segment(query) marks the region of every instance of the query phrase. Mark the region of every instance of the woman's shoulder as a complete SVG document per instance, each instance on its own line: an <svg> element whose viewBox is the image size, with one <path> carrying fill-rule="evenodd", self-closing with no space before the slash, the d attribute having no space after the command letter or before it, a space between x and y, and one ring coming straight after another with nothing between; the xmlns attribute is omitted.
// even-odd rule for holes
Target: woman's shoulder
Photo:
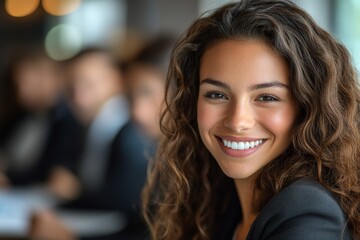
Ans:
<svg viewBox="0 0 360 240"><path fill-rule="evenodd" d="M252 227L249 234L248 239L269 239L273 237L275 239L309 239L325 239L334 240L342 239L346 240L351 238L346 226L346 217L343 212L334 195L326 188L316 181L307 179L301 179L291 184L275 195L266 205L259 214Z"/></svg>
<svg viewBox="0 0 360 240"><path fill-rule="evenodd" d="M291 184L275 195L269 202L264 210L269 209L269 210L277 207L284 210L284 214L289 214L292 212L300 212L304 210L309 210L309 208L315 208L316 210L327 209L331 208L334 213L334 211L343 215L340 207L337 201L335 196L326 188L317 181L309 179L300 179Z"/></svg>

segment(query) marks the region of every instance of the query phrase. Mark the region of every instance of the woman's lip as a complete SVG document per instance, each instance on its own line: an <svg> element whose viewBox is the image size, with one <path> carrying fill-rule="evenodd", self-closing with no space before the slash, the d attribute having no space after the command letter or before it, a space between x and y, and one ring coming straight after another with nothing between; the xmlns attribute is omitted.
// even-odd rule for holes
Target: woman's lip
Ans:
<svg viewBox="0 0 360 240"><path fill-rule="evenodd" d="M218 137L217 139L220 146L220 147L225 154L231 157L238 158L244 158L249 156L254 153L260 148L261 148L266 141L267 140L263 140L263 143L255 147L247 149L241 150L237 150L226 147L223 143L222 138ZM257 139L251 138L241 138L243 142L244 140L245 139L259 140L261 139L255 138ZM229 138L226 138L226 140L229 140ZM235 138L238 139L240 139L239 138Z"/></svg>
<svg viewBox="0 0 360 240"><path fill-rule="evenodd" d="M227 136L217 136L217 138L221 140L222 142L222 140L226 140L234 142L248 142L260 140L266 140L266 138L264 138L258 137L260 138L254 137L243 137Z"/></svg>

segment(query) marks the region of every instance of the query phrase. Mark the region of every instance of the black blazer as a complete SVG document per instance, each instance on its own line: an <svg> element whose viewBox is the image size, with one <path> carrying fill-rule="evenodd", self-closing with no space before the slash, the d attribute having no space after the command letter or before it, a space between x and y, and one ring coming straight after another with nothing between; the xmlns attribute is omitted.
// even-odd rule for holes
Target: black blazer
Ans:
<svg viewBox="0 0 360 240"><path fill-rule="evenodd" d="M132 215L138 215L139 213L137 208L140 204L140 197L142 189L146 179L147 165L148 161L145 155L145 145L143 137L139 133L133 123L129 122L123 126L116 135L112 143L110 152L108 158L106 170L106 175L104 181L99 189L95 191L89 191L85 188L78 198L61 206L64 207L77 209L100 210L106 210L119 211L132 217Z"/></svg>
<svg viewBox="0 0 360 240"><path fill-rule="evenodd" d="M105 178L100 188L95 191L83 190L78 198L72 201L62 204L59 208L77 210L81 209L88 210L103 210L118 211L125 215L127 219L126 223L126 227L116 234L109 236L103 236L84 238L78 238L82 240L132 240L145 239L147 234L146 227L141 216L140 210L141 192L146 179L147 167L148 160L146 157L145 143L143 138L133 123L127 122L119 131L113 140L108 158Z"/></svg>
<svg viewBox="0 0 360 240"><path fill-rule="evenodd" d="M138 240L146 239L147 234L147 230L141 215L140 210L141 192L146 179L148 159L146 157L145 140L136 127L132 122L128 122L118 131L111 144L109 153L107 157L107 165L105 169L106 173L100 188L96 190L83 189L78 198L68 202L63 203L57 207L60 209L73 210L103 210L116 211L120 212L126 216L126 225L121 231L110 236L101 236L83 237L79 236L78 239L85 240Z"/></svg>
<svg viewBox="0 0 360 240"><path fill-rule="evenodd" d="M52 169L58 166L62 166L66 168L71 169L75 162L80 156L79 150L81 147L84 129L77 120L69 108L65 103L61 102L48 112L49 128L44 145L38 158L33 166L23 171L16 171L10 167L6 172L7 177L9 178L12 185L24 185L41 184L47 181ZM12 135L29 113L23 112L16 117L8 129L5 129L7 133L5 137L1 136L3 132L0 130L0 148L4 145L6 145Z"/></svg>
<svg viewBox="0 0 360 240"><path fill-rule="evenodd" d="M349 231L346 227L346 218L335 197L325 188L319 183L315 181L305 179L301 179L293 183L274 196L265 206L254 221L246 239L249 240L339 240L348 240L352 239ZM227 227L230 231L218 239L232 239L235 229L239 217L233 218Z"/></svg>

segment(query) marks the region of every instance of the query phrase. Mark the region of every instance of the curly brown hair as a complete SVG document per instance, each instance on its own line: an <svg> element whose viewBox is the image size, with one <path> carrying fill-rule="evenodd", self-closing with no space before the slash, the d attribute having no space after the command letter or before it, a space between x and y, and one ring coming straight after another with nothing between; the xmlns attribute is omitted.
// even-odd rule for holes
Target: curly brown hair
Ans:
<svg viewBox="0 0 360 240"><path fill-rule="evenodd" d="M348 52L343 45L337 42L330 34L319 27L309 15L293 3L286 0L242 0L241 2L229 4L197 19L180 39L173 50L167 81L166 109L162 117L161 125L164 137L159 147L157 158L152 164L147 186L144 190L144 212L153 239L208 239L214 236L214 220L234 194L235 189L231 179L224 175L213 158L202 143L198 132L196 103L199 89L199 62L203 54L210 46L223 39L255 39L264 41L287 61L290 72L290 88L298 107L298 114L292 133L292 143L286 152L266 165L256 179L256 190L261 193L255 207L259 212L272 196L299 178L313 178L334 193L348 220L348 226L355 240L360 238L360 151L360 95L357 75Z"/></svg>

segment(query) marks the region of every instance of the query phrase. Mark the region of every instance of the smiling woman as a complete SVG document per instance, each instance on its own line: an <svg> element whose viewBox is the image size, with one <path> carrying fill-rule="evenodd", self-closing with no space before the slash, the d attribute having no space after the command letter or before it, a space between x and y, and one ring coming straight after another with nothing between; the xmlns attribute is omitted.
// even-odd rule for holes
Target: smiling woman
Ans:
<svg viewBox="0 0 360 240"><path fill-rule="evenodd" d="M243 0L238 3L228 4L195 21L174 48L166 86L166 108L162 116L161 129L165 136L159 148L157 159L153 163L147 186L144 192L144 211L153 239L192 239L277 240L360 239L360 207L360 92L357 82L358 78L351 62L348 51L329 34L318 26L309 15L289 0Z"/></svg>
<svg viewBox="0 0 360 240"><path fill-rule="evenodd" d="M249 40L224 40L210 48L202 55L200 66L200 88L198 102L197 116L200 136L204 144L216 160L225 174L234 179L236 183L240 183L244 178L253 178L256 173L269 162L277 157L289 147L291 140L291 131L296 114L296 105L289 88L289 74L287 63L276 52L266 45L259 41ZM238 187L238 193L243 188ZM239 194L240 198L244 195Z"/></svg>

